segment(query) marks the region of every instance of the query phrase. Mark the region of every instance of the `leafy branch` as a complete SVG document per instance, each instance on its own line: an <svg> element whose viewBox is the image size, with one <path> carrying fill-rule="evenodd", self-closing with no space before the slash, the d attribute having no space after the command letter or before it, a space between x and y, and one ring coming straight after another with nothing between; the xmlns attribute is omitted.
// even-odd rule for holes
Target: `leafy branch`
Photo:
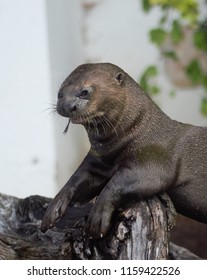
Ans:
<svg viewBox="0 0 207 280"><path fill-rule="evenodd" d="M169 37L173 45L179 45L184 39L184 30L183 26L186 26L192 29L193 34L192 39L192 44L200 51L207 54L207 20L200 21L199 4L197 0L146 0L142 0L142 7L145 12L150 12L155 7L159 7L161 11L161 15L158 26L149 31L149 35L150 41L160 49L163 56L172 60L179 61L179 57L175 50L165 50L162 47ZM201 102L201 111L207 118L207 75L206 70L203 69L201 62L196 57L192 57L192 59L184 68L186 76L194 87L195 86L199 85L203 87L205 94ZM144 71L140 78L140 85L153 96L161 92L160 86L155 82L159 74L157 65L149 65Z"/></svg>

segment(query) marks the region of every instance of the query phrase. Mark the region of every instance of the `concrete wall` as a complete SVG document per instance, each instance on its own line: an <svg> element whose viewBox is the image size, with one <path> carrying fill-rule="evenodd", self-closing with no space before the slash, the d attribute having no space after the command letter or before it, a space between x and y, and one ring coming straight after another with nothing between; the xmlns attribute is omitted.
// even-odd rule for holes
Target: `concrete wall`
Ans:
<svg viewBox="0 0 207 280"><path fill-rule="evenodd" d="M49 50L49 59L51 83L51 93L55 104L57 92L61 84L74 68L85 61L82 33L83 19L81 0L71 0L73 1L63 0L59 1L55 0L47 0L46 3ZM55 114L53 121L54 121L55 133L54 135L55 139L56 165L56 173L57 189L61 188L72 174L82 160L88 149L88 143L85 131L79 126L70 125L67 135L63 135L63 132L67 124L68 120L56 115Z"/></svg>
<svg viewBox="0 0 207 280"><path fill-rule="evenodd" d="M13 0L0 0L0 98L0 192L15 195L22 197L32 194L40 194L45 195L54 193L55 175L55 159L53 129L52 121L48 114L47 108L50 107L50 84L48 46L45 10L44 1L40 0L31 1L25 0L11 1Z"/></svg>

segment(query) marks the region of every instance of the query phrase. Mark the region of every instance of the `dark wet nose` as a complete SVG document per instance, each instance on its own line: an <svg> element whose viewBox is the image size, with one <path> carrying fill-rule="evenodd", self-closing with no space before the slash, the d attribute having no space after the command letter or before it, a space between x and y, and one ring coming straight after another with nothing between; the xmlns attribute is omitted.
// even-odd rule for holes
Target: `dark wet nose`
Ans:
<svg viewBox="0 0 207 280"><path fill-rule="evenodd" d="M63 105L63 109L66 113L67 112L71 113L76 111L77 109L77 105L75 101L67 101L69 102L65 102Z"/></svg>
<svg viewBox="0 0 207 280"><path fill-rule="evenodd" d="M77 101L75 99L71 99L67 98L58 102L58 106L57 107L58 113L66 117L67 117L71 114L77 111Z"/></svg>

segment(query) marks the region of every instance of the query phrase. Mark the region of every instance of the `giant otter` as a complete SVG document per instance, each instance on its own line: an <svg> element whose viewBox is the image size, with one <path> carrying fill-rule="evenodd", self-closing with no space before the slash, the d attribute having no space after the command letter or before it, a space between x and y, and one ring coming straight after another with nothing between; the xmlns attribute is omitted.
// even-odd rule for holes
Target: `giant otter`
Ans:
<svg viewBox="0 0 207 280"><path fill-rule="evenodd" d="M85 203L97 195L97 199L89 215L86 226L86 232L93 237L101 237L105 235L109 228L113 212L126 202L147 198L162 192L168 192L178 212L202 222L207 223L207 128L185 124L172 120L159 109L150 98L128 74L118 67L110 63L82 64L70 74L63 83L58 93L57 112L62 116L68 118L73 123L82 124L87 131L91 146L90 150L81 165L53 200L46 211L42 224L43 231L53 226L58 219L64 214L67 207L77 202Z"/></svg>

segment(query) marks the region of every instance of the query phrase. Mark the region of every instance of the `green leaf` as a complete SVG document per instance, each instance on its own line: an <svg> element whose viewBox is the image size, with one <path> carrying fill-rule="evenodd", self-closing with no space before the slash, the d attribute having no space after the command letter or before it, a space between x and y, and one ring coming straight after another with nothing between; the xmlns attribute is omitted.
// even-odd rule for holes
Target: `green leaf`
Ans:
<svg viewBox="0 0 207 280"><path fill-rule="evenodd" d="M158 73L157 67L155 65L151 65L148 67L147 68L144 73L144 75L148 78L152 77L157 75Z"/></svg>
<svg viewBox="0 0 207 280"><path fill-rule="evenodd" d="M148 80L152 77L154 77L158 74L157 67L153 65L151 65L147 67L141 76L140 81L141 88L142 87L146 90L150 89L149 88Z"/></svg>
<svg viewBox="0 0 207 280"><path fill-rule="evenodd" d="M203 29L201 29L195 32L193 38L194 43L196 47L203 50L207 52L207 28Z"/></svg>
<svg viewBox="0 0 207 280"><path fill-rule="evenodd" d="M156 85L154 85L150 87L149 90L150 94L153 95L158 95L156 94L160 93L160 88Z"/></svg>
<svg viewBox="0 0 207 280"><path fill-rule="evenodd" d="M204 116L207 117L207 98L205 97L204 97L201 102L201 111Z"/></svg>
<svg viewBox="0 0 207 280"><path fill-rule="evenodd" d="M194 85L201 83L203 78L203 74L198 61L194 59L195 60L192 60L190 64L186 67L186 73L187 75Z"/></svg>
<svg viewBox="0 0 207 280"><path fill-rule="evenodd" d="M207 76L206 74L203 78L203 84L206 91L207 91Z"/></svg>
<svg viewBox="0 0 207 280"><path fill-rule="evenodd" d="M172 2L176 3L175 4L175 9L177 9L180 13L183 18L187 20L192 24L197 22L199 14L199 4L197 0L177 0Z"/></svg>
<svg viewBox="0 0 207 280"><path fill-rule="evenodd" d="M183 38L183 34L181 26L178 20L174 20L172 25L172 29L170 33L172 40L175 44L179 43L182 39Z"/></svg>
<svg viewBox="0 0 207 280"><path fill-rule="evenodd" d="M151 42L152 42L157 45L160 46L164 41L166 37L167 33L166 31L160 28L154 28L156 29L152 29L149 34L150 36L150 38Z"/></svg>
<svg viewBox="0 0 207 280"><path fill-rule="evenodd" d="M148 91L149 87L148 82L145 76L142 76L140 79L139 83L142 88L146 91Z"/></svg>
<svg viewBox="0 0 207 280"><path fill-rule="evenodd" d="M167 14L164 14L160 19L159 23L162 24L164 24L167 20Z"/></svg>
<svg viewBox="0 0 207 280"><path fill-rule="evenodd" d="M169 93L169 94L172 98L176 97L176 93L175 90L172 89Z"/></svg>
<svg viewBox="0 0 207 280"><path fill-rule="evenodd" d="M164 55L169 58L173 59L177 61L178 59L177 54L173 51L166 51L162 53L164 54Z"/></svg>
<svg viewBox="0 0 207 280"><path fill-rule="evenodd" d="M147 67L141 76L140 81L140 86L147 92L152 95L155 95L159 93L160 92L160 88L156 85L150 83L150 78L155 77L158 75L158 71L156 66L155 65L151 65Z"/></svg>
<svg viewBox="0 0 207 280"><path fill-rule="evenodd" d="M149 0L142 0L142 6L144 11L147 12L149 11L151 7L150 2Z"/></svg>
<svg viewBox="0 0 207 280"><path fill-rule="evenodd" d="M193 24L197 22L198 21L199 13L199 5L198 0L149 0L151 6L160 6L162 10L169 10L170 8L176 11L180 14L182 18L186 19L190 24Z"/></svg>

